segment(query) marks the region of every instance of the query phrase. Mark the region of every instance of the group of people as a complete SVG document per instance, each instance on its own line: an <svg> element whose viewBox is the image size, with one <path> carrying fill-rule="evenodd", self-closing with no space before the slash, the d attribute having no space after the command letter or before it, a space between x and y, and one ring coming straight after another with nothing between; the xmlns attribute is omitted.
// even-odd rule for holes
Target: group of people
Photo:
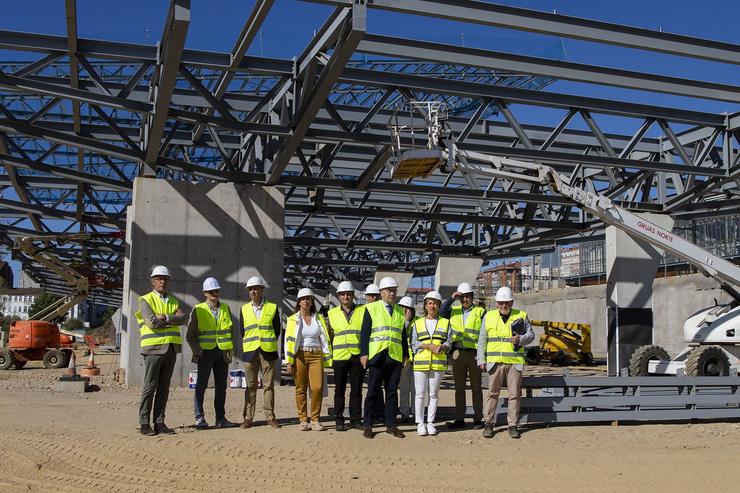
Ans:
<svg viewBox="0 0 740 493"><path fill-rule="evenodd" d="M425 294L422 314L417 317L411 297L397 299L398 283L390 276L365 288L366 305L355 305L353 284L345 280L336 287L339 306L319 314L312 289L300 288L294 313L287 317L283 346L287 371L294 377L296 407L301 431L326 429L319 419L326 382L325 369L332 367L335 381L334 410L335 430L362 429L364 438L374 438L373 425L381 421L387 433L402 439L405 435L397 426L400 393L401 422L409 422L413 414L419 436L438 435L435 421L441 380L451 362L455 389L455 418L445 426L450 430L465 428L467 381L471 384L474 429L483 429L483 437L493 438L498 397L504 383L508 388L508 433L513 438L521 437L517 428L525 345L534 340L533 330L525 312L513 308L513 292L506 286L496 292L497 309L489 311L474 305L474 292L470 283L464 283L445 301L437 290ZM215 428L254 426L258 374L262 372L264 413L268 426L280 428L274 412L274 370L279 361L278 342L283 333L278 305L264 298L265 280L255 275L245 283L250 300L242 306L238 332L227 304L219 302L220 284L212 276L203 281L203 302L196 305L187 317L177 300L167 292L170 276L167 267L157 265L151 273L152 291L139 299L138 321L145 374L139 413L140 434L174 433L164 422L171 376L183 341L179 326L187 325L186 338L198 370L194 399L195 427L207 429L203 406L205 391L210 375L214 375ZM242 424L231 423L224 415L228 367L232 360L235 334L241 335L246 384ZM489 374L489 388L483 405L482 372ZM344 420L347 386L349 390L348 423ZM367 390L363 406L362 387L368 373Z"/></svg>

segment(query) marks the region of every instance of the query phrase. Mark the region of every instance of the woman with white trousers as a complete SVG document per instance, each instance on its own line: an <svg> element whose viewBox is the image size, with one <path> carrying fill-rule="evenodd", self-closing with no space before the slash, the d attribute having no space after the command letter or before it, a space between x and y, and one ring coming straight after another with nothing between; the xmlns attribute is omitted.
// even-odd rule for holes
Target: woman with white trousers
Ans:
<svg viewBox="0 0 740 493"><path fill-rule="evenodd" d="M447 353L451 346L452 332L449 328L449 319L437 317L442 301L442 295L436 291L430 291L424 298L424 316L417 319L413 322L412 339L412 347L414 354L413 368L415 389L415 417L418 436L434 435L438 433L434 425L438 401L438 394L442 378L447 368ZM425 423L424 406L425 396L429 399L426 421Z"/></svg>

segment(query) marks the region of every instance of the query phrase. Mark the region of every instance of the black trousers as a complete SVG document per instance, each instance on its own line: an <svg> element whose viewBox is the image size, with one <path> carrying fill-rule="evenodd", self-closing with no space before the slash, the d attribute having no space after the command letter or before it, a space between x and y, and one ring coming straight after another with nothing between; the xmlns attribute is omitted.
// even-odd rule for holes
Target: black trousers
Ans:
<svg viewBox="0 0 740 493"><path fill-rule="evenodd" d="M353 355L347 360L334 361L333 365L335 384L334 403L335 423L344 423L345 397L348 380L350 387L349 410L350 423L360 423L362 419L361 406L362 408L362 386L365 374L365 370L361 365L359 355Z"/></svg>
<svg viewBox="0 0 740 493"><path fill-rule="evenodd" d="M215 396L214 400L215 418L217 422L225 418L225 404L227 381L227 373L228 367L224 358L223 351L218 348L208 350L204 350L201 354L197 364L198 374L195 391L194 400L194 411L196 422L204 418L203 402L211 371L213 371Z"/></svg>
<svg viewBox="0 0 740 493"><path fill-rule="evenodd" d="M383 399L381 387L385 389L384 421L387 427L395 426L398 409L398 386L403 365L389 356L387 349L376 356L369 367L369 376L368 389L364 405L364 426L368 427L372 425L375 416L376 406L382 403Z"/></svg>

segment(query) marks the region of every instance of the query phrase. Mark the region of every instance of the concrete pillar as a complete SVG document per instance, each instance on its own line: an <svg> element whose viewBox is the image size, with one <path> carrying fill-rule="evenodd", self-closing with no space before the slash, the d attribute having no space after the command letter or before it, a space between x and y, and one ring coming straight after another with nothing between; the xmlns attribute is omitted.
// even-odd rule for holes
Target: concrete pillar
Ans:
<svg viewBox="0 0 740 493"><path fill-rule="evenodd" d="M607 363L609 375L617 375L622 368L628 367L630 358L636 347L653 344L653 283L663 252L643 241L637 241L617 228L611 226L606 229L605 245L607 277L606 297L607 315ZM671 230L674 222L669 216L645 213L639 216L665 229Z"/></svg>
<svg viewBox="0 0 740 493"><path fill-rule="evenodd" d="M440 256L437 262L437 266L435 274L435 290L439 291L444 298L448 298L456 289L459 284L463 282L468 282L474 286L482 264L483 260L479 258L471 257L450 257Z"/></svg>
<svg viewBox="0 0 740 493"><path fill-rule="evenodd" d="M139 297L151 290L149 275L154 265L167 265L172 275L169 290L180 302L186 313L203 300L202 281L209 276L216 277L221 285L221 300L228 304L238 326L241 307L248 299L245 284L249 276L260 274L268 284L264 296L282 305L284 197L278 188L225 183L221 184L177 182L148 178L135 178L132 204L127 210L126 255L124 265L123 310L121 348L121 366L126 369L127 385L141 385L143 381L143 360L139 350L139 332L135 317ZM187 386L188 373L196 367L191 361L191 352L184 340L185 329L183 326L183 352L178 358L172 381L173 386ZM235 344L235 361L240 365L241 345L237 333Z"/></svg>
<svg viewBox="0 0 740 493"><path fill-rule="evenodd" d="M375 273L373 284L379 285L381 279L388 276L394 278L398 282L399 286L397 292L397 299L405 295L407 289L413 276L413 272L389 271L380 271L380 270ZM361 287L364 291L364 286Z"/></svg>

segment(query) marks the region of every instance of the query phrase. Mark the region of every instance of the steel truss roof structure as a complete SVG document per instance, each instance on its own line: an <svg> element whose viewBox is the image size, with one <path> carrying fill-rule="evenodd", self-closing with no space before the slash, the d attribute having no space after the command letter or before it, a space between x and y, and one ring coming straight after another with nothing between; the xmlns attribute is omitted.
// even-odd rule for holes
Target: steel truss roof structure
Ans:
<svg viewBox="0 0 740 493"><path fill-rule="evenodd" d="M257 0L230 54L185 49L190 17L190 0L172 0L161 39L156 46L79 38L75 0L66 0L67 36L0 31L0 49L25 52L32 62L7 62L0 67L0 160L3 164L0 239L8 245L14 236L59 231L112 231L123 229L134 176L272 185L285 189L285 287L290 290L305 283L321 288L338 278L367 282L376 268L390 266L423 275L433 273L437 255L475 256L491 259L535 252L600 236L604 225L566 200L534 186L455 173L399 182L391 180L388 165L394 160L387 125L393 115L409 123L408 102L422 100L444 101L450 111L448 123L461 149L553 165L576 185L604 193L631 210L670 214L679 219L738 212L740 116L557 93L540 89L557 79L727 102L732 106L740 102L739 86L373 34L367 12L377 8L407 15L410 21L425 16L565 37L739 66L739 45L467 0L311 0L335 8L309 44L292 60L245 55L275 1ZM86 245L56 248L64 258L89 263L94 271L116 281L122 278L123 245L120 239L102 239ZM515 115L524 107L560 115L552 122L525 123ZM50 289L65 289L53 275L26 261L23 267ZM604 119L617 120L630 132L604 131ZM98 295L115 305L121 293L107 292ZM648 137L657 130L662 138Z"/></svg>

